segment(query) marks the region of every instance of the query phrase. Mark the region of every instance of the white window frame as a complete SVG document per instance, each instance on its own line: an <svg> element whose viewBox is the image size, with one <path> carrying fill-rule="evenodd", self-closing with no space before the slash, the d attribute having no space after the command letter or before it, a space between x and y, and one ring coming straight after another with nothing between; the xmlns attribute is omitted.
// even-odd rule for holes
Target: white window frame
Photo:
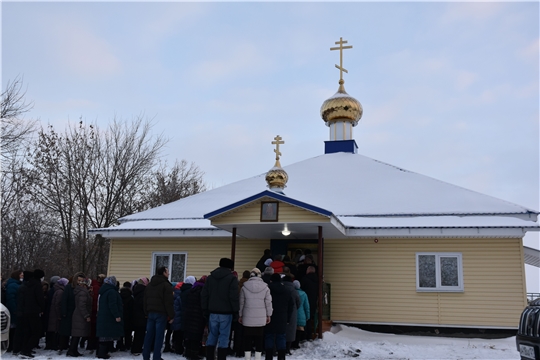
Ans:
<svg viewBox="0 0 540 360"><path fill-rule="evenodd" d="M416 254L416 288L417 292L464 292L463 273L462 253L448 252L420 252ZM419 260L419 256L423 255L428 255L435 256L436 287L432 288L420 287ZM440 259L445 257L453 257L457 258L458 282L458 286L441 286L441 278Z"/></svg>
<svg viewBox="0 0 540 360"><path fill-rule="evenodd" d="M158 251L154 251L156 252L152 252L152 262L150 271L151 275L152 276L156 275L155 270L156 272L156 256L163 255L169 256L169 265L168 263L167 267L169 270L169 276L168 278L170 282L172 274L173 273L172 264L173 255L177 255L177 254L185 256L185 260L184 271L181 277L181 281L185 280L186 275L186 271L188 259L188 255L187 252L176 252Z"/></svg>

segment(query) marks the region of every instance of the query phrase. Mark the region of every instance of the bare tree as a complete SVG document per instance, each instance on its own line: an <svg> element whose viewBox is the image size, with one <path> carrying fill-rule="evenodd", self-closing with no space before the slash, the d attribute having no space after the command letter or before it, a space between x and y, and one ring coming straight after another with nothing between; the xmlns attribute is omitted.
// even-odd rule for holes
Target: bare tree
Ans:
<svg viewBox="0 0 540 360"><path fill-rule="evenodd" d="M7 159L16 155L18 149L27 145L32 135L35 131L37 122L36 120L25 120L22 116L33 107L33 104L25 102L25 97L26 91L23 90L23 80L20 76L9 82L8 81L6 88L2 93L2 101L0 106L1 126L1 153L3 162Z"/></svg>
<svg viewBox="0 0 540 360"><path fill-rule="evenodd" d="M204 172L199 169L194 163L188 164L187 160L181 160L180 162L176 161L172 168L168 169L167 163L163 163L153 174L152 189L149 191L146 206L150 208L165 204L202 192L206 191L206 185L203 180Z"/></svg>

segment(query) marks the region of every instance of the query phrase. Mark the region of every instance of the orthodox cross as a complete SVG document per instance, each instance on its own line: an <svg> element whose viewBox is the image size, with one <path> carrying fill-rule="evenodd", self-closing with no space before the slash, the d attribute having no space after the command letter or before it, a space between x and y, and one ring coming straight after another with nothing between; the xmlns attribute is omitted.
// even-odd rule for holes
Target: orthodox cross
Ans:
<svg viewBox="0 0 540 360"><path fill-rule="evenodd" d="M272 144L276 145L276 149L274 149L274 151L276 154L276 161L279 161L279 157L281 154L281 152L279 150L279 146L280 144L284 144L284 140L283 142L282 139L278 134L274 139L276 141L272 141Z"/></svg>
<svg viewBox="0 0 540 360"><path fill-rule="evenodd" d="M340 70L340 83L343 79L343 75L342 77L343 72L348 73L348 71L344 68L343 67L343 50L346 49L350 49L353 47L351 46L343 46L343 44L347 44L347 41L343 41L341 36L340 41L336 42L335 43L335 44L339 44L339 47L334 47L329 49L332 50L340 50L340 66L336 65L334 66Z"/></svg>

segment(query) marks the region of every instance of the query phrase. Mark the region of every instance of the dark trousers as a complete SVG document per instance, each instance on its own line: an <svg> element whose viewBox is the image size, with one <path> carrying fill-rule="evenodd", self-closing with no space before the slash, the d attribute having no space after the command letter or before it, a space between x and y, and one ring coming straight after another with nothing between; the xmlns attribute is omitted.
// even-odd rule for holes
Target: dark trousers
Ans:
<svg viewBox="0 0 540 360"><path fill-rule="evenodd" d="M131 348L131 353L134 354L138 354L142 353L146 329L146 326L140 326L138 327L134 327L134 334L132 343Z"/></svg>
<svg viewBox="0 0 540 360"><path fill-rule="evenodd" d="M231 326L234 332L233 339L234 343L233 347L234 351L237 356L243 356L244 349L243 342L244 337L243 336L243 325L236 321L234 321Z"/></svg>
<svg viewBox="0 0 540 360"><path fill-rule="evenodd" d="M184 332L181 330L175 330L172 335L173 341L173 345L174 351L176 354L180 354L180 355L184 353Z"/></svg>
<svg viewBox="0 0 540 360"><path fill-rule="evenodd" d="M243 343L245 352L249 351L251 352L254 346L256 352L262 352L263 348L263 336L244 336Z"/></svg>
<svg viewBox="0 0 540 360"><path fill-rule="evenodd" d="M30 354L34 346L39 340L41 333L41 320L39 315L25 315L17 318L17 324L15 336L14 341L13 352L16 353L20 352L26 354Z"/></svg>

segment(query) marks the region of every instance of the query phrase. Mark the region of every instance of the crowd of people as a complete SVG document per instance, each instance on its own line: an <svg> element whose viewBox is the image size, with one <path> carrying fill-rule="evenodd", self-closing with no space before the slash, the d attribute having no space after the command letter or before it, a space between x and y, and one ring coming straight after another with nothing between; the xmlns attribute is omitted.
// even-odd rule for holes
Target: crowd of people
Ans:
<svg viewBox="0 0 540 360"><path fill-rule="evenodd" d="M79 357L81 347L94 352L99 359L109 359L113 351L130 351L133 356L142 355L143 360L161 360L162 351L176 353L188 359L224 360L229 355L251 359L260 360L263 355L269 360L276 355L278 360L284 360L291 350L299 347L301 342L311 340L316 326L317 297L319 289L318 270L311 253L298 251L293 260L288 256L272 255L267 248L254 269L243 271L241 279L234 269L234 262L228 258L221 258L218 267L207 276L200 277L188 276L182 282L170 283L168 267L159 267L152 278L143 277L121 285L114 276L99 275L96 279L89 279L81 271L68 278L53 276L49 282L44 281L45 273L39 269L32 271L15 271L2 285L2 301L11 313L10 341L8 351L25 359L32 359L40 348L40 339L45 338L44 349L57 351L69 357Z"/></svg>

